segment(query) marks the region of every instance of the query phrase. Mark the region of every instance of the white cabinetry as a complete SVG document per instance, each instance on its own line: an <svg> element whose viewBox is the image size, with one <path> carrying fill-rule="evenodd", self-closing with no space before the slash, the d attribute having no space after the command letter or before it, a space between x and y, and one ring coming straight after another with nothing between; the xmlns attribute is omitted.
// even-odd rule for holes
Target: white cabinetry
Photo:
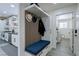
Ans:
<svg viewBox="0 0 79 59"><path fill-rule="evenodd" d="M12 31L12 38L11 42L14 46L18 47L18 16L16 15L12 15L14 16L10 16L9 19L9 30Z"/></svg>
<svg viewBox="0 0 79 59"><path fill-rule="evenodd" d="M12 34L12 44L17 47L18 47L18 35L14 34Z"/></svg>
<svg viewBox="0 0 79 59"><path fill-rule="evenodd" d="M8 33L5 33L5 39L8 43L9 35Z"/></svg>

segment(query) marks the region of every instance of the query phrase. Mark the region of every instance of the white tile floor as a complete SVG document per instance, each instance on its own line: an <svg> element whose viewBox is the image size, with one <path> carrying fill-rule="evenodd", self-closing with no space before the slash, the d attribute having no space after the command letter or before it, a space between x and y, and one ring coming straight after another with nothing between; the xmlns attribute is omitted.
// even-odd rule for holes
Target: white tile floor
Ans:
<svg viewBox="0 0 79 59"><path fill-rule="evenodd" d="M7 56L7 55L1 48L3 46L7 45L9 43L3 43L5 44L0 44L0 52L0 56Z"/></svg>
<svg viewBox="0 0 79 59"><path fill-rule="evenodd" d="M70 48L70 44L69 46L70 40L68 39L63 39L59 45L58 43L56 49L53 49L46 55L51 56L73 56L72 52Z"/></svg>
<svg viewBox="0 0 79 59"><path fill-rule="evenodd" d="M59 45L58 43L56 49L52 49L47 55L48 56L73 56L72 51L71 51L69 43L70 43L69 39L63 39ZM6 44L0 44L0 52L0 56L7 56L7 55L1 48L3 46L7 45L9 43L4 43Z"/></svg>
<svg viewBox="0 0 79 59"><path fill-rule="evenodd" d="M19 49L14 46L8 43L3 43L1 44L0 45L0 56L17 56L18 54L18 50L16 49Z"/></svg>

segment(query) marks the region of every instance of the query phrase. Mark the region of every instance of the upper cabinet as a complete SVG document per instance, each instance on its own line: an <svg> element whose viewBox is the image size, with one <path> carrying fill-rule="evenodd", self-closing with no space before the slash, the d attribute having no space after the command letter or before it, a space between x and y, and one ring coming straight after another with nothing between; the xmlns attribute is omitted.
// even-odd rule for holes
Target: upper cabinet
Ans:
<svg viewBox="0 0 79 59"><path fill-rule="evenodd" d="M15 30L13 31L19 32L17 31L18 29L18 21L17 16L12 16L10 17L9 18L9 27L10 31Z"/></svg>

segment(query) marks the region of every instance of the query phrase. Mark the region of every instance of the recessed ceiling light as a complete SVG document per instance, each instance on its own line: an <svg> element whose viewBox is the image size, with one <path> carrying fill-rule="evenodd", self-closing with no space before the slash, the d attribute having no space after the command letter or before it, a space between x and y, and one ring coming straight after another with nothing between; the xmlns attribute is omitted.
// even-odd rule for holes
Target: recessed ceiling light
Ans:
<svg viewBox="0 0 79 59"><path fill-rule="evenodd" d="M8 11L3 11L4 14L8 13L6 12Z"/></svg>
<svg viewBox="0 0 79 59"><path fill-rule="evenodd" d="M10 6L13 8L16 6L12 4Z"/></svg>

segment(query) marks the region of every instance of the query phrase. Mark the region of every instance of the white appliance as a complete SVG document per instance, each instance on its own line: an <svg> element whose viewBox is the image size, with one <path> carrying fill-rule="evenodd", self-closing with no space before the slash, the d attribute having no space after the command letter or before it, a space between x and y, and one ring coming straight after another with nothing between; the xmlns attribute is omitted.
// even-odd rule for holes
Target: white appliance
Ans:
<svg viewBox="0 0 79 59"><path fill-rule="evenodd" d="M1 39L4 40L5 40L5 33L3 31L1 34Z"/></svg>
<svg viewBox="0 0 79 59"><path fill-rule="evenodd" d="M17 47L18 47L18 35L14 34L12 34L12 44Z"/></svg>
<svg viewBox="0 0 79 59"><path fill-rule="evenodd" d="M5 33L5 39L7 42L9 38L9 34L7 33Z"/></svg>

